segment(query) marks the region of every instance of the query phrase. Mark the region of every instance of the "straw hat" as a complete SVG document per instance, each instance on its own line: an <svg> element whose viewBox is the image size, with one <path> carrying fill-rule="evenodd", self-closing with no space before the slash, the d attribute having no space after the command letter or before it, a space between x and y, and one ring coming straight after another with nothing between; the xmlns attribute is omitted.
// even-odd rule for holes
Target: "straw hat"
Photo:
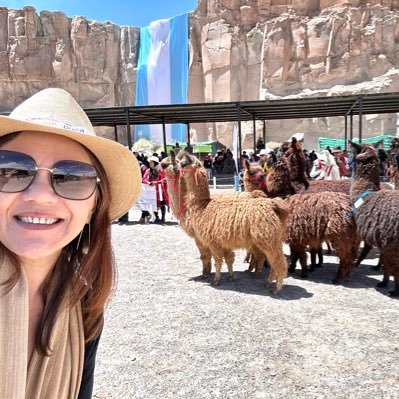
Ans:
<svg viewBox="0 0 399 399"><path fill-rule="evenodd" d="M12 132L25 131L25 130L51 133L70 138L80 143L90 150L98 159L102 165L109 179L111 195L110 216L111 220L115 220L127 212L140 195L141 187L141 175L140 168L135 156L125 147L114 141L96 136L93 126L84 111L71 95L64 90L57 88L49 88L36 93L14 109L8 117L0 115L0 137Z"/></svg>

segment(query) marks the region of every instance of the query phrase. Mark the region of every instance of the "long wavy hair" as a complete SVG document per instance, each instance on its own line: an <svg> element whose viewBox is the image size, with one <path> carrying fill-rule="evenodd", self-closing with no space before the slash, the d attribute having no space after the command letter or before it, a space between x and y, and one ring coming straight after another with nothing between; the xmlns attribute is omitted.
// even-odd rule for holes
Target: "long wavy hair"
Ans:
<svg viewBox="0 0 399 399"><path fill-rule="evenodd" d="M86 225L83 230L81 237L77 237L64 247L53 269L42 284L41 289L44 299L44 310L39 326L35 348L43 355L50 356L52 351L49 344L52 328L60 308L65 304L72 307L81 302L84 327L85 341L89 342L97 338L102 332L104 309L113 291L116 276L114 259L111 245L109 212L111 197L108 179L100 162L87 148L83 146L90 157L98 173L100 180L96 193L97 197L95 208L91 217L90 226ZM10 251L0 241L0 266L5 255L9 258L15 267L15 272L5 284L8 292L12 289L21 277L21 266L17 255ZM16 138L19 132L0 137L0 148L6 143Z"/></svg>

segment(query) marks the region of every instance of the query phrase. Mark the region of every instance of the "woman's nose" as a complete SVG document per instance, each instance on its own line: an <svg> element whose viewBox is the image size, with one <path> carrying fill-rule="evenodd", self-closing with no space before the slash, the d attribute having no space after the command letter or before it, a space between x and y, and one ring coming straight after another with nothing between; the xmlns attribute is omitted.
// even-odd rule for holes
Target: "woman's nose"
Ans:
<svg viewBox="0 0 399 399"><path fill-rule="evenodd" d="M55 203L58 199L58 195L55 193L53 188L51 184L51 178L50 171L44 168L37 171L33 181L27 189L22 193L25 200L33 202L51 204Z"/></svg>

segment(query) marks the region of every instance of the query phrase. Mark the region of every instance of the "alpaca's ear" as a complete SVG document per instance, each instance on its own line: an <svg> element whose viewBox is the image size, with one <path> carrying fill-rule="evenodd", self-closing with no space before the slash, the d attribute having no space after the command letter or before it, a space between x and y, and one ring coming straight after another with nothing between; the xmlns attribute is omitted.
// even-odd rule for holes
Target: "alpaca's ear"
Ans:
<svg viewBox="0 0 399 399"><path fill-rule="evenodd" d="M371 145L375 148L378 148L383 141L382 139L377 142Z"/></svg>
<svg viewBox="0 0 399 399"><path fill-rule="evenodd" d="M175 164L176 162L176 154L174 150L171 150L170 153L171 160L172 164Z"/></svg>
<svg viewBox="0 0 399 399"><path fill-rule="evenodd" d="M249 163L248 159L244 158L243 160L243 164L244 168L248 171L250 170L250 161Z"/></svg>
<svg viewBox="0 0 399 399"><path fill-rule="evenodd" d="M348 141L352 148L352 150L357 151L355 152L360 153L362 150L362 146L356 143L351 141L352 140L348 140Z"/></svg>
<svg viewBox="0 0 399 399"><path fill-rule="evenodd" d="M186 151L184 151L184 154L187 161L187 164L193 164L194 162L194 158ZM181 149L180 153L182 151Z"/></svg>

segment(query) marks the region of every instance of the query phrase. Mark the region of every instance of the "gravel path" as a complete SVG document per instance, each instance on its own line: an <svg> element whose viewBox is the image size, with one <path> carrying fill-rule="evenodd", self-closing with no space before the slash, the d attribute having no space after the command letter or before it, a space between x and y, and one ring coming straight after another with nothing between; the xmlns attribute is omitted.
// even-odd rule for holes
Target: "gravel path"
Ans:
<svg viewBox="0 0 399 399"><path fill-rule="evenodd" d="M228 282L225 268L222 284L216 288L200 278L201 264L194 242L175 224L170 222L165 225L113 225L113 239L118 268L118 288L106 313L106 323L97 358L94 398L152 398L156 399L177 398L201 399L212 398L259 398L276 399L307 398L360 399L399 398L399 336L398 325L399 301L386 296L387 290L376 290L375 285L381 278L379 273L370 271L370 265L378 264L375 252L341 287L330 284L337 269L337 259L333 256L325 256L325 267L318 269L306 281L300 278L298 273L286 279L284 289L274 297L264 287L265 270L261 279L252 279L246 274L242 251L236 251L235 282ZM139 220L138 212L131 212L129 220Z"/></svg>

